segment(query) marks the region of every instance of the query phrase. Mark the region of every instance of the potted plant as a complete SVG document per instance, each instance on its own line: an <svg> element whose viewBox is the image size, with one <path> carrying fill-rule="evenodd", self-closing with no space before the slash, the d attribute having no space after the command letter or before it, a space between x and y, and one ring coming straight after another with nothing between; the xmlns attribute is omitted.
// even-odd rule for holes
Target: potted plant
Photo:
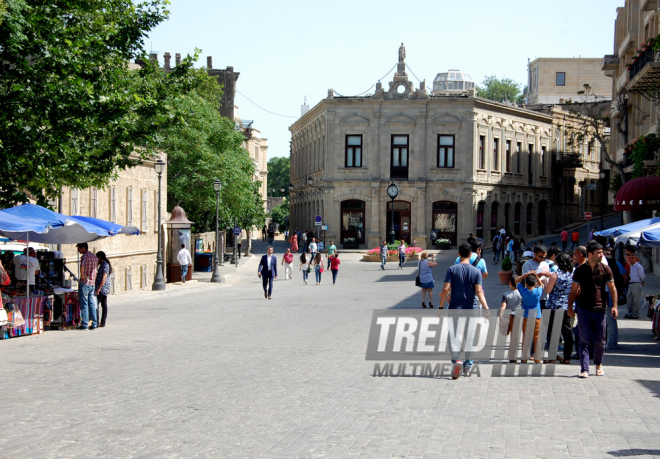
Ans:
<svg viewBox="0 0 660 459"><path fill-rule="evenodd" d="M358 244L355 238L351 237L345 237L343 241L343 249L356 249L358 248Z"/></svg>
<svg viewBox="0 0 660 459"><path fill-rule="evenodd" d="M449 239L443 238L439 238L441 239L436 239L435 244L438 249L445 250L450 249L451 245L451 241Z"/></svg>
<svg viewBox="0 0 660 459"><path fill-rule="evenodd" d="M501 284L505 285L509 283L509 279L510 279L513 272L512 269L512 260L508 257L504 257L501 263L501 270L497 272L500 279Z"/></svg>

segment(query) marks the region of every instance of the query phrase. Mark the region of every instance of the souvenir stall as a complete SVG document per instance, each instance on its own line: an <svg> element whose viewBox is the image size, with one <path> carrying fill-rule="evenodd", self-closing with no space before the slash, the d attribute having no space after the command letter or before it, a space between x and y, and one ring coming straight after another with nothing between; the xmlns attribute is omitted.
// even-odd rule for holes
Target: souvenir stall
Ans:
<svg viewBox="0 0 660 459"><path fill-rule="evenodd" d="M2 286L3 307L7 316L3 324L4 314L0 314L0 339L35 333L43 333L45 327L63 329L74 327L80 319L77 291L72 289L72 282L78 279L66 265L66 261L59 252L41 250L37 252L28 252L27 257L22 259L23 267L27 272L33 258L38 264L39 275L34 275L34 283L28 287L27 282L14 278L10 285ZM71 244L92 241L119 234L140 234L136 227L126 227L91 217L74 216L70 217L33 204L24 204L8 209L0 210L0 234L12 240L30 241L51 244Z"/></svg>

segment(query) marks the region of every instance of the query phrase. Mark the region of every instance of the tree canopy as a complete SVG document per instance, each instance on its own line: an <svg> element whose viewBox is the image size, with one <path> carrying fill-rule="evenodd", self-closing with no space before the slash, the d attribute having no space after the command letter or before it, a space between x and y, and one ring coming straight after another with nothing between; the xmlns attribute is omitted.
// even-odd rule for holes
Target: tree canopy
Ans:
<svg viewBox="0 0 660 459"><path fill-rule="evenodd" d="M517 83L513 80L505 77L499 80L495 75L484 77L483 86L476 85L476 95L488 99L500 102L516 102L521 94L521 84Z"/></svg>
<svg viewBox="0 0 660 459"><path fill-rule="evenodd" d="M61 186L84 188L92 186L103 187L123 168L133 166L157 152L161 130L181 121L165 102L174 94L188 91L196 83L189 72L193 58L187 58L171 73L163 78L156 64L148 61L139 71L130 70L127 63L144 55L143 44L145 35L167 17L166 0L68 0L64 2L45 2L34 0L6 0L7 11L0 26L0 132L0 160L5 167L0 179L0 206L12 205L32 197L42 204L57 195Z"/></svg>
<svg viewBox="0 0 660 459"><path fill-rule="evenodd" d="M267 166L268 172L268 195L271 196L271 188L273 191L272 196L277 197L281 197L283 196L288 198L289 194L290 174L290 157L274 157L269 159ZM284 192L279 191L283 188Z"/></svg>

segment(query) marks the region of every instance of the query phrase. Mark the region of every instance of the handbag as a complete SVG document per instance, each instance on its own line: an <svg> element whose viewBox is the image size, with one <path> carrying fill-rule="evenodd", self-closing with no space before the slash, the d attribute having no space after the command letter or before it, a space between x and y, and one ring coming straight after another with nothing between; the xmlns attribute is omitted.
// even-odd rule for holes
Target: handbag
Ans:
<svg viewBox="0 0 660 459"><path fill-rule="evenodd" d="M12 328L19 327L25 324L25 321L20 310L16 306L11 314L11 318L12 319L8 320L7 327Z"/></svg>
<svg viewBox="0 0 660 459"><path fill-rule="evenodd" d="M320 268L319 272L322 273L324 272L324 267L322 263L320 266Z"/></svg>
<svg viewBox="0 0 660 459"><path fill-rule="evenodd" d="M420 270L421 260L418 265L418 274L416 277L415 282L415 286L419 287L421 286L420 275Z"/></svg>

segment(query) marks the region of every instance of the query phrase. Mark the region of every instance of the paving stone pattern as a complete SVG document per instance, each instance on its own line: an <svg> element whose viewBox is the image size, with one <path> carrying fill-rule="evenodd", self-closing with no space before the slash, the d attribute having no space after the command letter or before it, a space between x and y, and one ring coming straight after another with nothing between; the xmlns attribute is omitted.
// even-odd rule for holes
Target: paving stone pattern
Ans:
<svg viewBox="0 0 660 459"><path fill-rule="evenodd" d="M579 365L558 365L556 377L491 378L485 365L480 376L453 381L446 377L373 377L373 363L364 360L373 308L420 308L419 290L413 286L417 265L410 263L401 271L391 262L384 273L377 263L362 263L358 254L345 254L336 286L325 272L322 285L304 285L296 265L293 281L276 280L272 301L265 300L256 273L258 256L242 258L239 267L223 266L223 274L230 273L229 282L219 285L200 282L164 292L143 292L111 297L108 327L93 331L49 331L44 334L1 341L3 394L0 410L0 457L398 457L571 457L660 456L660 394L659 343L651 339L649 321L620 320L621 350L605 354L606 376L578 380ZM494 308L505 290L494 272L484 285L489 300ZM435 269L436 299L445 270L455 255L454 250L439 256L440 266ZM651 275L644 292L660 291L658 279ZM284 242L276 242L276 251L281 253Z"/></svg>

